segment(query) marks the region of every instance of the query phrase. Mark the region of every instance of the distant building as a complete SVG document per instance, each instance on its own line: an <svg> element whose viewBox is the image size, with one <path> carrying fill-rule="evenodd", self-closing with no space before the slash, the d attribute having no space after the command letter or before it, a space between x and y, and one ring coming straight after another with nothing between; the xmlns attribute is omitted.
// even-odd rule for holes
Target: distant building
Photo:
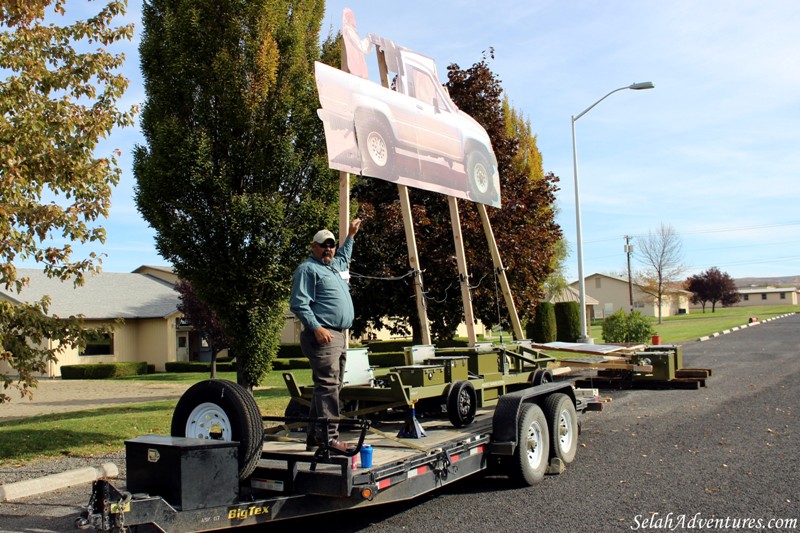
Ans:
<svg viewBox="0 0 800 533"><path fill-rule="evenodd" d="M656 298L644 292L639 284L634 283L630 284L627 279L610 275L595 273L585 278L585 293L597 301L597 305L591 306L590 319L601 319L619 310L627 312L631 309L631 291L633 296L633 310L640 312L643 316L658 317L658 303ZM687 290L670 288L666 290L662 300L662 316L670 316L688 313L691 293ZM570 287L577 291L578 281L571 283Z"/></svg>
<svg viewBox="0 0 800 533"><path fill-rule="evenodd" d="M775 305L798 305L799 296L797 287L778 287L770 286L754 287L739 287L737 290L741 296L741 300L734 306L752 306Z"/></svg>

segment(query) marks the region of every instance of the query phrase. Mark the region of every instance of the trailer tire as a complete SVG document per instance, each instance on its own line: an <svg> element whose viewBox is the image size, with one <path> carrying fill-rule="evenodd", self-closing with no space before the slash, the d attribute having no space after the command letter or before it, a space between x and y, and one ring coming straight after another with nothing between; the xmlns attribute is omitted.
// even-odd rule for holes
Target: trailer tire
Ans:
<svg viewBox="0 0 800 533"><path fill-rule="evenodd" d="M524 485L533 485L542 481L546 472L549 461L549 435L547 421L544 414L539 406L535 404L524 404L520 410L517 434L517 444L511 465L511 477Z"/></svg>
<svg viewBox="0 0 800 533"><path fill-rule="evenodd" d="M209 380L199 382L189 388L180 398L173 413L171 428L171 436L178 437L203 438L238 442L239 479L245 479L255 470L263 447L263 423L259 409L252 395L246 390L234 382L223 380Z"/></svg>
<svg viewBox="0 0 800 533"><path fill-rule="evenodd" d="M454 427L461 427L469 424L474 420L477 409L477 395L474 387L472 383L468 381L456 381L451 384L448 392L446 404L448 417Z"/></svg>
<svg viewBox="0 0 800 533"><path fill-rule="evenodd" d="M571 399L564 393L555 393L545 398L544 409L550 432L550 456L560 459L565 466L574 462L577 451L578 431L577 413Z"/></svg>
<svg viewBox="0 0 800 533"><path fill-rule="evenodd" d="M549 370L545 369L536 369L531 378L531 384L535 386L545 383L553 382L553 378L552 374Z"/></svg>

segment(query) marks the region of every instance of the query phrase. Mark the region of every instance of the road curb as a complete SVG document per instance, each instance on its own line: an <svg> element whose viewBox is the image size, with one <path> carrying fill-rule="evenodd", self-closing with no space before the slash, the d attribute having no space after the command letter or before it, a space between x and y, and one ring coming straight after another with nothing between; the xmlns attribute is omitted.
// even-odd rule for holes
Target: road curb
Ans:
<svg viewBox="0 0 800 533"><path fill-rule="evenodd" d="M0 501L5 502L42 494L51 491L94 481L102 477L116 477L120 474L118 467L113 463L105 463L97 467L86 467L23 481L0 485Z"/></svg>
<svg viewBox="0 0 800 533"><path fill-rule="evenodd" d="M785 313L787 314L779 315L764 320L743 324L739 326L724 330L720 332L716 332L709 335L696 338L697 342L703 342L714 338L750 327L761 325L763 323L768 322L796 314L797 313Z"/></svg>

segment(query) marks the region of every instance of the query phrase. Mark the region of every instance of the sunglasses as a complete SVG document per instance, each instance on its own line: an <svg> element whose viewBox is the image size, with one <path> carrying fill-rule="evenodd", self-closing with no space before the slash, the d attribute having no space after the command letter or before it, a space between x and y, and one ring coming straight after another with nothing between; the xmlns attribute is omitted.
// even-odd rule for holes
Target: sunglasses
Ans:
<svg viewBox="0 0 800 533"><path fill-rule="evenodd" d="M315 243L321 248L328 248L332 249L336 247L336 243L332 241L327 241L323 243Z"/></svg>

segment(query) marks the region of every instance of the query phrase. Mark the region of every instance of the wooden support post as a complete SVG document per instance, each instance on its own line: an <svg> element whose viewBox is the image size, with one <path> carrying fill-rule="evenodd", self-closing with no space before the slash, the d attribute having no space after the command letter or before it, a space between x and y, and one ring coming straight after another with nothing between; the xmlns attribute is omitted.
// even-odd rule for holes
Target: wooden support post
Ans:
<svg viewBox="0 0 800 533"><path fill-rule="evenodd" d="M510 317L514 335L517 340L521 340L525 338L518 315L502 261L486 210L485 204L476 203L490 250L494 266L499 276L502 291Z"/></svg>
<svg viewBox="0 0 800 533"><path fill-rule="evenodd" d="M350 174L346 172L340 171L339 174L340 179L339 186L339 244L343 243L349 232L350 200L349 194L350 188ZM344 334L345 340L345 349L349 348L349 330Z"/></svg>
<svg viewBox="0 0 800 533"><path fill-rule="evenodd" d="M448 196L448 200L458 269L464 313L464 318L467 329L468 346L473 346L476 344L475 323L469 285L469 277L460 222L460 216L456 197Z"/></svg>
<svg viewBox="0 0 800 533"><path fill-rule="evenodd" d="M415 272L414 280L417 308L421 333L421 339L423 344L431 344L430 326L428 320L424 298L424 287L417 249L409 196L407 186L397 184L400 200L407 245L410 266Z"/></svg>
<svg viewBox="0 0 800 533"><path fill-rule="evenodd" d="M407 186L397 184L401 207L410 265L415 274L414 283L421 338L422 344L431 344L430 324L428 320L424 297L424 287L417 249L410 202ZM390 88L389 74L384 51L377 45L376 51L382 87Z"/></svg>
<svg viewBox="0 0 800 533"><path fill-rule="evenodd" d="M349 197L350 183L350 173L339 171L339 226L338 230L339 240L341 244L347 236L349 231L350 217L350 201Z"/></svg>

